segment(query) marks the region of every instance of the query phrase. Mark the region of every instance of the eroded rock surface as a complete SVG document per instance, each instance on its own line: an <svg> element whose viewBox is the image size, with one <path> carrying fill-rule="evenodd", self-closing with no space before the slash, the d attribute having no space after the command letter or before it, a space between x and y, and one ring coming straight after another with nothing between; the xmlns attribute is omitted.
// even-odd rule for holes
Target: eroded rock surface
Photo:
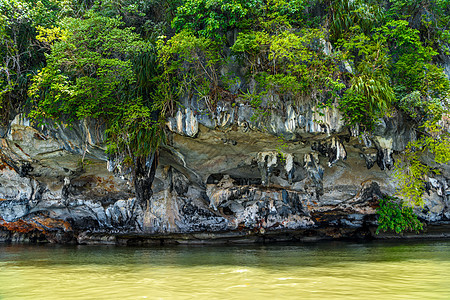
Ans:
<svg viewBox="0 0 450 300"><path fill-rule="evenodd" d="M109 161L104 152L102 126L86 121L68 127L57 124L34 128L24 116L18 115L2 135L0 142L0 241L37 241L115 244L120 243L154 243L169 242L184 243L299 240L334 238L372 238L376 222L375 214L379 199L384 194L394 195L396 187L391 173L396 156L416 136L400 115L380 121L373 135L361 134L344 126L337 109L329 108L322 111L310 104L289 104L264 119L252 120L253 108L245 105L232 105L228 102L218 103L216 112L206 114L207 109L198 103L186 102L167 124L169 135L168 144L161 150L156 177L152 186L153 194L149 203L138 203L134 195L131 174L125 170L118 174L111 172L115 162ZM450 221L450 211L448 205L448 173L444 167L441 175L429 179L425 208L417 211L422 219L430 224L440 224Z"/></svg>

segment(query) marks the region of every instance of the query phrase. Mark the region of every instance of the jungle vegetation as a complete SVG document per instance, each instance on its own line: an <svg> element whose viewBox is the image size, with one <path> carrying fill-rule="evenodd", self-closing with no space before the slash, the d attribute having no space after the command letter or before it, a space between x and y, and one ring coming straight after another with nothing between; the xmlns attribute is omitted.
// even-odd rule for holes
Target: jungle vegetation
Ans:
<svg viewBox="0 0 450 300"><path fill-rule="evenodd" d="M152 194L149 189L157 162L158 147L165 141L164 120L176 111L178 99L187 95L205 103L205 107L213 114L220 99L248 103L258 108L264 95L271 93L280 95L279 101L296 101L308 96L322 107L335 106L340 109L347 124L359 128L360 132L370 133L380 118L399 112L416 124L417 140L411 143L397 161L396 174L400 187L399 196L405 204L422 205L427 176L439 173L439 168L421 160L424 154L432 156L438 165L450 161L450 137L442 128L442 120L447 116L450 83L441 66L450 54L450 0L146 0L0 0L0 122L7 123L12 112L26 111L36 123L52 120L68 122L88 118L106 124L108 152L133 168L138 197L147 201ZM237 63L246 67L244 76L222 74L221 69L229 63ZM273 102L264 107L262 115L280 107L282 103Z"/></svg>

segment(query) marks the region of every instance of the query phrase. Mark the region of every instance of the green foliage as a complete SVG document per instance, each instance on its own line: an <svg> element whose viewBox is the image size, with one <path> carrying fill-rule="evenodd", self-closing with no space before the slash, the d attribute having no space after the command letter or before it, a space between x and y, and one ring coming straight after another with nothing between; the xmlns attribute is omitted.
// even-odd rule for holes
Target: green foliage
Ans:
<svg viewBox="0 0 450 300"><path fill-rule="evenodd" d="M334 1L330 3L317 1L254 0L250 1L230 0L211 1L201 0L180 0L150 1L122 0L118 1L72 0L58 1L46 0L38 3L30 13L29 19L39 30L41 44L49 48L52 40L61 39L56 44L62 44L63 28L55 26L55 21L62 16L72 15L81 20L95 9L98 17L121 20L118 29L127 31L124 36L130 36L136 33L150 40L167 42L168 47L141 51L152 55L136 53L131 54L131 67L140 83L130 82L133 86L138 86L145 103L150 97L164 114L173 112L178 97L182 95L194 95L206 102L210 110L214 110L215 104L231 86L227 77L218 75L218 67L226 61L223 44L227 35L234 29L238 30L237 40L230 48L249 68L248 76L258 81L257 93L250 91L253 95L270 92L282 95L281 99L298 99L308 95L322 103L329 105L337 100L347 122L352 125L360 123L368 129L394 104L393 90L398 103L406 104L407 96L416 91L421 93L421 102L431 99L443 99L448 93L448 81L442 71L432 61L437 54L435 44L424 44L422 27L415 29L406 12L415 6L417 1L401 0L391 1L385 6L373 1ZM121 84L113 80L109 86L106 81L99 85L97 80L88 80L68 71L67 66L58 77L50 74L62 68L44 69L64 87L65 75L72 84L74 77L78 79L81 94L106 89L105 99L115 85L120 86L120 94L130 93L122 89L126 78L132 73L121 74ZM432 22L431 27L443 26L447 9L443 0L428 4L435 22L424 18L423 23ZM307 28L305 15L324 17L327 12L330 28ZM341 51L325 54L323 50L329 29L332 42L342 37L347 38L336 45ZM343 59L354 67L355 73L342 75L337 67ZM84 109L79 115L96 117L94 113L98 107L95 103L90 109L87 105L81 105ZM130 69L129 60L119 57L122 62L121 70ZM142 74L164 72L157 80ZM88 52L86 57L76 56L74 61L92 58ZM177 32L174 36L167 27L169 22ZM73 110L77 105L67 103L66 110ZM58 101L51 92L49 103ZM89 85L83 92L81 84ZM45 8L50 12L40 14ZM390 8L386 14L385 7Z"/></svg>
<svg viewBox="0 0 450 300"><path fill-rule="evenodd" d="M236 42L231 49L247 61L250 66L252 76L258 81L264 92L269 91L283 95L287 95L294 99L298 99L306 95L311 95L316 99L324 94L342 88L337 82L338 71L335 58L324 53L323 46L320 41L324 39L324 32L317 29L305 29L298 32L287 30L282 31L277 34L269 34L264 31L239 34Z"/></svg>
<svg viewBox="0 0 450 300"><path fill-rule="evenodd" d="M450 1L446 0L390 0L390 8L386 15L391 19L396 20L404 20L408 22L411 27L418 30L424 42L439 52L448 54L448 50L446 46L450 41L450 33L449 29L450 19Z"/></svg>
<svg viewBox="0 0 450 300"><path fill-rule="evenodd" d="M218 72L218 67L222 60L219 52L219 48L217 43L205 37L197 37L191 31L184 30L165 41L161 38L158 42L158 51L159 61L164 71L159 80L160 83L157 91L161 109L164 115L173 113L178 97L185 95L191 96L196 95L199 99L203 100L211 113L215 111L215 106L220 96L219 90L220 76Z"/></svg>
<svg viewBox="0 0 450 300"><path fill-rule="evenodd" d="M377 234L381 231L392 231L398 234L402 232L409 231L413 231L418 232L423 230L423 224L418 220L417 216L414 212L412 207L404 204L400 199L388 196L386 196L379 200L379 208L377 209L378 219L378 227L375 234Z"/></svg>
<svg viewBox="0 0 450 300"><path fill-rule="evenodd" d="M182 5L178 7L175 18L173 19L172 24L176 31L188 30L192 32L197 32L199 36L209 38L218 41L223 41L225 32L230 29L237 28L250 13L251 10L256 8L261 5L262 0L252 0L248 1L238 0L220 0L216 1L200 0L184 0Z"/></svg>
<svg viewBox="0 0 450 300"><path fill-rule="evenodd" d="M268 32L274 32L288 28L295 24L300 24L303 19L302 17L308 4L306 0L252 0L248 1L236 0L220 0L216 1L202 0L184 0L182 5L178 7L176 15L172 22L172 26L179 32L186 29L196 33L200 36L208 38L220 42L224 42L226 33L232 29L249 30L262 29Z"/></svg>
<svg viewBox="0 0 450 300"><path fill-rule="evenodd" d="M439 169L430 167L431 162L425 162L423 158L431 156L433 161L439 164L450 162L450 145L448 133L444 132L438 123L444 115L448 113L447 103L450 92L450 84L442 69L432 63L433 59L438 53L431 46L427 46L420 40L420 31L410 27L408 22L403 20L389 22L379 30L384 34L388 43L394 43L398 46L391 51L395 57L392 61L392 75L394 87L398 100L397 105L418 124L418 139L410 143L395 164L395 176L399 186L398 195L414 205L424 205L423 195L428 177L439 173Z"/></svg>
<svg viewBox="0 0 450 300"><path fill-rule="evenodd" d="M423 194L425 189L425 185L424 183L427 178L427 175L431 173L430 167L425 164L420 160L419 153L413 150L411 146L407 148L406 153L403 159L396 162L394 175L398 184L399 188L397 193L399 197L403 198L414 205L423 205Z"/></svg>
<svg viewBox="0 0 450 300"><path fill-rule="evenodd" d="M154 48L147 44L129 27L122 29L123 23L120 18L104 17L89 10L84 19L66 18L59 24L65 34L52 44L50 53L47 57L47 65L33 79L33 83L28 92L33 101L33 109L28 116L40 122L48 118L58 120L64 115L68 120L69 124L78 119L90 118L102 120L108 124L107 137L109 153L119 152L131 158L145 156L157 149L163 140L162 125L149 99L149 91L152 87L151 80L159 71L154 65L142 66L137 63L156 63L156 54Z"/></svg>
<svg viewBox="0 0 450 300"><path fill-rule="evenodd" d="M420 38L420 31L410 27L407 21L401 20L396 21L389 21L384 26L379 29L380 34L384 37L387 43L395 46L390 49L392 57L392 78L397 96L400 100L408 94L415 91L420 91L423 97L440 97L444 98L449 92L449 85L448 80L440 68L432 64L432 60L438 53L432 47L424 45Z"/></svg>
<svg viewBox="0 0 450 300"><path fill-rule="evenodd" d="M348 124L353 125L359 124L365 126L365 128L371 130L377 119L385 115L394 99L394 94L387 80L383 78L373 78L368 75L360 75L352 78L351 82L351 86L345 93L339 103L339 107L342 111L344 115L344 118Z"/></svg>
<svg viewBox="0 0 450 300"><path fill-rule="evenodd" d="M384 9L378 1L364 0L337 0L332 2L329 8L331 20L330 29L330 39L334 42L346 36L352 27L359 26L364 34L369 34L373 28L377 27L382 20L384 15Z"/></svg>
<svg viewBox="0 0 450 300"><path fill-rule="evenodd" d="M306 1L302 0L294 0L290 1L282 0L267 0L258 12L257 15L258 22L256 28L260 29L268 33L272 33L277 34L287 29L291 28L295 25L299 24L305 19L301 17L305 12L305 8L307 7Z"/></svg>
<svg viewBox="0 0 450 300"><path fill-rule="evenodd" d="M430 162L425 163L424 157L431 156L435 162L446 163L450 160L450 146L447 134L442 131L437 124L444 114L448 113L449 81L442 69L434 64L438 54L443 52L444 35L435 34L439 31L444 32L448 29L448 19L443 12L448 10L448 0L446 6L434 1L396 0L390 2L388 14L383 14L383 8L373 10L370 6L377 3L357 1L337 1L331 6L333 19L330 29L331 39L344 38L337 43L338 49L344 52L344 57L353 67L354 72L345 76L349 79L349 87L343 94L339 101L339 106L348 125L363 125L366 130L372 129L378 118L385 116L394 106L403 111L417 123L418 139L411 143L396 162L395 175L399 185L398 195L411 205L423 205L423 194L428 177L440 171L430 166ZM382 15L377 16L376 10Z"/></svg>
<svg viewBox="0 0 450 300"><path fill-rule="evenodd" d="M260 107L262 97L275 94L280 95L280 99L292 99L298 101L306 96L310 96L321 103L330 103L339 97L339 92L344 86L339 75L337 64L339 53L332 54L327 52L326 33L322 28L292 28L300 22L300 18L293 16L295 12L303 12L310 4L306 1L291 1L273 0L265 3L258 15L258 21L251 31L244 31L239 33L235 42L231 49L245 65L249 66L248 76L256 80L257 84L253 89L242 95L241 99L250 103L256 110L256 116L264 116L270 113L270 109L278 109L279 104L270 100L265 108Z"/></svg>
<svg viewBox="0 0 450 300"><path fill-rule="evenodd" d="M27 90L29 86L31 77L41 68L45 65L45 54L49 49L38 40L36 36L38 28L50 28L56 25L63 5L62 1L54 0L44 0L40 1L24 0L0 0L0 106L2 109L0 118L0 122L7 122L10 110L21 110L22 106L27 101Z"/></svg>
<svg viewBox="0 0 450 300"><path fill-rule="evenodd" d="M125 154L128 158L145 157L158 149L165 142L165 136L163 128L164 124L164 120L160 119L156 121L152 109L146 106L142 103L142 99L137 99L135 102L124 108L123 114L113 120L106 132L107 137L109 142L107 152L112 155L118 153L122 155Z"/></svg>
<svg viewBox="0 0 450 300"><path fill-rule="evenodd" d="M425 183L429 177L440 173L439 169L430 167L422 159L427 156L431 156L433 161L437 164L447 164L450 160L450 136L448 132L444 131L438 126L436 122L426 121L422 127L423 131L422 136L414 142L410 142L398 161L396 161L394 175L398 183L399 188L397 195L413 205L424 206L423 194L425 189Z"/></svg>
<svg viewBox="0 0 450 300"><path fill-rule="evenodd" d="M12 0L0 0L0 108L2 109L0 113L0 124L8 121L10 109L16 108L23 103L26 97L26 91L28 84L28 75L36 69L43 57L43 53L39 48L34 45L35 39L35 32L32 25L33 9L32 5L26 1Z"/></svg>
<svg viewBox="0 0 450 300"><path fill-rule="evenodd" d="M430 120L435 123L439 121L442 117L446 111L443 101L439 98L426 98L422 96L420 92L414 91L401 99L398 103L399 108L405 112L418 124L423 124L426 120Z"/></svg>
<svg viewBox="0 0 450 300"><path fill-rule="evenodd" d="M40 1L26 0L30 7L31 8L30 13L30 17L32 21L33 27L41 26L48 27L54 26L59 20L61 16L62 11L65 5L65 1L53 0L42 0Z"/></svg>
<svg viewBox="0 0 450 300"><path fill-rule="evenodd" d="M396 100L400 108L404 108L413 113L410 106L405 106L411 104L411 100L415 99L422 103L427 102L433 102L433 109L431 104L426 106L431 110L427 117L431 117L437 108L436 102L445 101L449 93L449 82L442 69L431 63L437 52L432 48L423 44L420 38L420 31L410 27L407 21L401 20L391 20L377 30L370 36L366 35L358 26L349 29L350 39L340 41L340 47L345 53L344 57L352 61L356 67L356 73L351 75L350 86L340 101L340 107L344 114L344 117L349 124L363 124L368 130L372 127L377 118L382 117ZM414 107L425 106L418 103ZM437 101L429 99L442 99Z"/></svg>
<svg viewBox="0 0 450 300"><path fill-rule="evenodd" d="M339 101L339 108L343 112L344 118L348 124L353 125L359 124L364 126L367 130L371 130L377 119L384 116L388 111L395 99L395 94L390 84L389 71L389 57L387 49L384 42L383 36L379 35L368 36L362 32L360 27L356 26L351 29L352 38L340 41L340 46L344 53L344 57L353 61L356 68L355 72L351 74L350 87L345 91L344 95Z"/></svg>
<svg viewBox="0 0 450 300"><path fill-rule="evenodd" d="M130 28L124 29L118 27L124 24L117 18L109 18L96 15L92 13L85 19L78 19L68 18L63 20L61 27L68 33L67 37L55 43L52 47L52 52L47 58L47 65L33 80L29 93L32 98L36 99L34 111L29 115L33 118L59 118L61 113L79 119L90 117L95 118L104 118L111 114L114 116L120 113L119 103L128 100L120 98L129 92L129 85L136 82L131 62L128 58L134 54L145 51L145 45Z"/></svg>
<svg viewBox="0 0 450 300"><path fill-rule="evenodd" d="M283 135L282 135L277 138L277 145L275 149L277 151L278 155L280 158L281 162L285 162L286 160L285 150L289 147L284 139Z"/></svg>

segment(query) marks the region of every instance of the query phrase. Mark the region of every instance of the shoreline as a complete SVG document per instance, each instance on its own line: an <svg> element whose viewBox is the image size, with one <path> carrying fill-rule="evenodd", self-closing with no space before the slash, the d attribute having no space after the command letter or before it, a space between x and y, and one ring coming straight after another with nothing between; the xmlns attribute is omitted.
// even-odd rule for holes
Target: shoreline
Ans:
<svg viewBox="0 0 450 300"><path fill-rule="evenodd" d="M292 243L305 243L327 241L360 242L390 240L394 241L413 240L450 239L450 222L441 222L441 224L427 225L423 232L419 233L410 232L399 234L387 232L381 232L375 235L376 227L372 226L365 228L340 228L334 227L285 230L272 230L256 232L240 230L217 232L166 233L118 232L91 232L85 231L77 234L71 233L62 238L60 232L50 235L39 232L22 233L0 230L0 244L41 244L82 245L109 245L132 246L198 245L246 245Z"/></svg>

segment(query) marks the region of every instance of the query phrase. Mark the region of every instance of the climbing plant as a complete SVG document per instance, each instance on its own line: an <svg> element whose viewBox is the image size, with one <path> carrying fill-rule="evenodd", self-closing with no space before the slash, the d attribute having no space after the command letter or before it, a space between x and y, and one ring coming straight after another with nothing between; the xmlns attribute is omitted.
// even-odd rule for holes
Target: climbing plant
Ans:
<svg viewBox="0 0 450 300"><path fill-rule="evenodd" d="M424 206L423 194L426 187L425 185L429 178L440 173L438 164L446 164L450 162L450 137L449 133L445 131L437 124L431 121L427 121L422 127L423 131L422 136L418 139L409 143L406 149L401 155L395 166L395 176L399 186L398 195L404 199L406 203L413 205ZM435 164L431 166L424 161L427 156Z"/></svg>

